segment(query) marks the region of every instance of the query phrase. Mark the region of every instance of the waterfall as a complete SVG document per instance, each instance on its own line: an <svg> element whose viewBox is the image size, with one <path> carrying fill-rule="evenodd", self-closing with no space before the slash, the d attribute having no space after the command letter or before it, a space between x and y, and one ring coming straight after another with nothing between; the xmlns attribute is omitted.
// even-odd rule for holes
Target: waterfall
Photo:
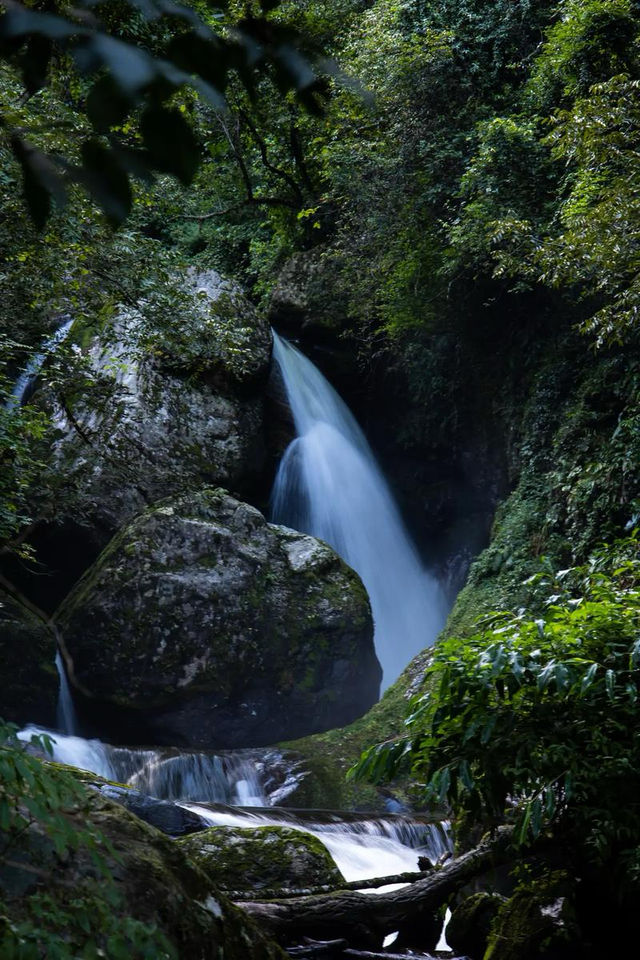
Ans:
<svg viewBox="0 0 640 960"><path fill-rule="evenodd" d="M35 381L46 359L66 337L73 322L73 318L68 318L43 344L39 352L33 355L19 376L13 388L11 396L5 403L5 409L12 410L22 405L29 389Z"/></svg>
<svg viewBox="0 0 640 960"><path fill-rule="evenodd" d="M274 333L274 357L280 369L297 432L282 459L272 491L271 510L273 521L314 535L328 542L360 576L368 592L374 620L376 653L383 669L383 690L391 684L415 655L433 642L445 619L444 597L435 579L426 572L402 520L387 483L362 432L346 405L313 363L290 344Z"/></svg>
<svg viewBox="0 0 640 960"><path fill-rule="evenodd" d="M59 649L56 651L55 664L59 679L59 684L58 699L56 713L56 720L59 730L64 734L69 735L73 735L77 733L77 727L76 716L70 689L62 656Z"/></svg>
<svg viewBox="0 0 640 960"><path fill-rule="evenodd" d="M33 734L47 733L52 739L53 759L94 773L106 779L130 785L142 793L164 800L183 800L267 807L270 801L263 784L262 766L257 759L240 751L222 755L191 753L179 753L158 749L134 749L113 746L96 739L89 740L78 736L57 733L29 725L17 735L27 743ZM292 783L289 791L294 789L296 784Z"/></svg>
<svg viewBox="0 0 640 960"><path fill-rule="evenodd" d="M418 856L425 856L433 863L453 848L448 823L422 823L409 817L390 815L374 819L329 819L325 821L313 818L318 814L311 811L306 815L301 811L274 811L273 815L262 811L253 813L245 810L217 809L185 802L185 807L195 812L213 826L237 826L241 827L284 826L310 833L319 839L327 849L346 880L355 881L416 871L418 867Z"/></svg>

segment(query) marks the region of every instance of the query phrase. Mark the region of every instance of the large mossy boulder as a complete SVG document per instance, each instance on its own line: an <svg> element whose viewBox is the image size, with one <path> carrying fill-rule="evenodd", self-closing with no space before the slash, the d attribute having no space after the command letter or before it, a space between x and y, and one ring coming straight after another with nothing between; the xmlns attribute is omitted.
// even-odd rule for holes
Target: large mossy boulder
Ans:
<svg viewBox="0 0 640 960"><path fill-rule="evenodd" d="M262 890L266 891L310 889L325 886L338 888L344 885L344 879L324 845L311 834L289 827L272 825L251 828L220 826L196 833L179 841L180 846L187 855L209 878L214 885L226 891Z"/></svg>
<svg viewBox="0 0 640 960"><path fill-rule="evenodd" d="M30 722L52 727L55 721L59 682L55 666L56 640L51 626L4 591L0 590L0 716L5 720L22 725Z"/></svg>
<svg viewBox="0 0 640 960"><path fill-rule="evenodd" d="M281 949L264 937L251 920L226 900L174 842L107 797L88 789L86 803L65 813L69 830L66 853L59 855L49 834L35 820L10 848L11 854L0 866L0 892L5 922L20 925L25 943L30 938L29 930L41 930L35 937L40 948L27 955L48 956L60 944L85 940L90 952L78 952L78 956L98 955L90 946L107 949L104 955L166 958L170 955L158 944L153 953L132 947L141 935L138 924L160 931L173 950L173 957L187 960L285 960ZM83 837L99 835L98 860Z"/></svg>
<svg viewBox="0 0 640 960"><path fill-rule="evenodd" d="M216 488L167 500L145 512L116 537L58 611L57 619L70 659L69 672L72 683L91 700L99 702L102 722L108 724L109 706L134 712L138 738L205 749L259 746L341 725L364 713L378 696L380 672L372 641L373 628L367 596L358 577L324 542L267 522L259 511Z"/></svg>

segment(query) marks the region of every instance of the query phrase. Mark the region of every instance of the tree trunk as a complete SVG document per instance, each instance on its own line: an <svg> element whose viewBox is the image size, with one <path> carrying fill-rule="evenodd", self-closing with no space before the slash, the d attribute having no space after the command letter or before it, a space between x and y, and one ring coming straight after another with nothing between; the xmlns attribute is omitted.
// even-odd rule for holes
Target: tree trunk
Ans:
<svg viewBox="0 0 640 960"><path fill-rule="evenodd" d="M432 925L434 912L458 889L490 866L502 863L509 859L508 849L512 831L511 827L500 827L494 837L487 839L471 851L449 862L440 870L399 890L388 893L369 895L349 890L285 901L259 902L238 902L237 905L252 915L270 936L282 944L299 943L305 936L320 940L346 939L353 946L374 950L380 947L385 936L408 925L412 927L424 920L425 926Z"/></svg>

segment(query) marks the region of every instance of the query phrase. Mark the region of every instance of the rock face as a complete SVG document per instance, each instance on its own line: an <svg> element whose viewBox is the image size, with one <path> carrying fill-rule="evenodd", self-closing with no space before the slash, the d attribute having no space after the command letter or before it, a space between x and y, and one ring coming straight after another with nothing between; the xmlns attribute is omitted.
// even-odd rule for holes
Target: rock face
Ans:
<svg viewBox="0 0 640 960"><path fill-rule="evenodd" d="M51 417L52 427L42 454L47 461L47 485L35 494L30 513L40 519L30 538L39 565L3 560L4 576L50 614L121 526L156 500L210 484L221 484L242 496L264 491L266 452L263 418L271 349L271 329L235 286L213 271L154 280L149 301L122 309L99 329L74 322L64 340L70 355L68 383L63 394L49 387L37 390L33 400Z"/></svg>
<svg viewBox="0 0 640 960"><path fill-rule="evenodd" d="M452 915L446 929L446 938L452 950L457 954L466 955L472 960L483 960L492 924L505 900L502 896L485 892L478 892L468 897L453 909Z"/></svg>
<svg viewBox="0 0 640 960"><path fill-rule="evenodd" d="M105 917L95 912L85 922L100 944L100 928L108 914L110 928L115 925L123 939L118 956L169 958L166 952L143 953L133 949L128 937L136 938L132 925L137 921L157 927L174 950L174 956L191 960L284 960L285 954L262 935L253 922L218 893L207 876L188 860L177 844L105 796L90 791L87 806L68 815L70 828L98 830L107 841L101 845L106 867L120 896L100 903L101 892L111 881L100 876L88 850L82 846L62 857L56 855L52 842L36 821L12 849L12 861L5 861L0 870L0 892L13 922L29 916L31 906L44 892L55 923L64 922L64 904L68 904L69 915L75 918L85 896L90 896L93 910L104 909ZM45 929L53 923L47 912L39 925ZM54 925L53 942L58 943Z"/></svg>
<svg viewBox="0 0 640 960"><path fill-rule="evenodd" d="M226 891L307 889L326 885L336 889L344 884L344 879L327 850L317 838L305 832L284 826L267 826L252 828L228 827L222 826L208 829L180 840L179 844L188 857L206 874L213 884Z"/></svg>
<svg viewBox="0 0 640 960"><path fill-rule="evenodd" d="M269 367L271 344L270 329L235 287L213 271L184 277L179 292L182 314L150 324L142 308L122 312L112 323L109 333L90 342L86 358L89 374L97 378L80 403L69 401L56 407L57 425L61 433L55 456L62 474L74 491L71 495L80 516L112 533L151 502L206 483L222 484L238 492L248 490L262 469L264 459L263 422L263 395Z"/></svg>
<svg viewBox="0 0 640 960"><path fill-rule="evenodd" d="M342 725L362 714L377 698L381 671L374 653L369 602L358 578L329 547L313 538L267 523L259 511L219 490L207 489L166 501L144 513L115 538L61 607L57 618L71 662L71 683L107 710L109 704L136 712L129 718L138 724L140 740L205 748L257 746Z"/></svg>
<svg viewBox="0 0 640 960"><path fill-rule="evenodd" d="M585 948L576 923L573 901L575 896L575 880L567 873L559 871L532 883L527 887L519 890L501 906L493 923L483 960L581 960L585 955Z"/></svg>
<svg viewBox="0 0 640 960"><path fill-rule="evenodd" d="M23 725L29 722L52 726L55 722L58 691L58 679L55 667L56 643L54 634L44 621L0 590L0 715L4 720Z"/></svg>

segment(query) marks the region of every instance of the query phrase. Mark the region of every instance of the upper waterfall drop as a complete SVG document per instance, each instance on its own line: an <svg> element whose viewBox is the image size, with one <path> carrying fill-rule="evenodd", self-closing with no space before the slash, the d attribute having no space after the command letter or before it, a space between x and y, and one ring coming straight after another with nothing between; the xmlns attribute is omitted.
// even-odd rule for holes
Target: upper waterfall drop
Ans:
<svg viewBox="0 0 640 960"><path fill-rule="evenodd" d="M419 651L432 643L445 621L445 602L437 581L425 570L401 518L388 485L357 422L335 390L307 357L274 332L274 356L282 375L297 434L283 456L272 491L271 506L272 520L311 534L329 543L360 576L369 594L375 626L375 647L383 672L383 690L391 684Z"/></svg>

